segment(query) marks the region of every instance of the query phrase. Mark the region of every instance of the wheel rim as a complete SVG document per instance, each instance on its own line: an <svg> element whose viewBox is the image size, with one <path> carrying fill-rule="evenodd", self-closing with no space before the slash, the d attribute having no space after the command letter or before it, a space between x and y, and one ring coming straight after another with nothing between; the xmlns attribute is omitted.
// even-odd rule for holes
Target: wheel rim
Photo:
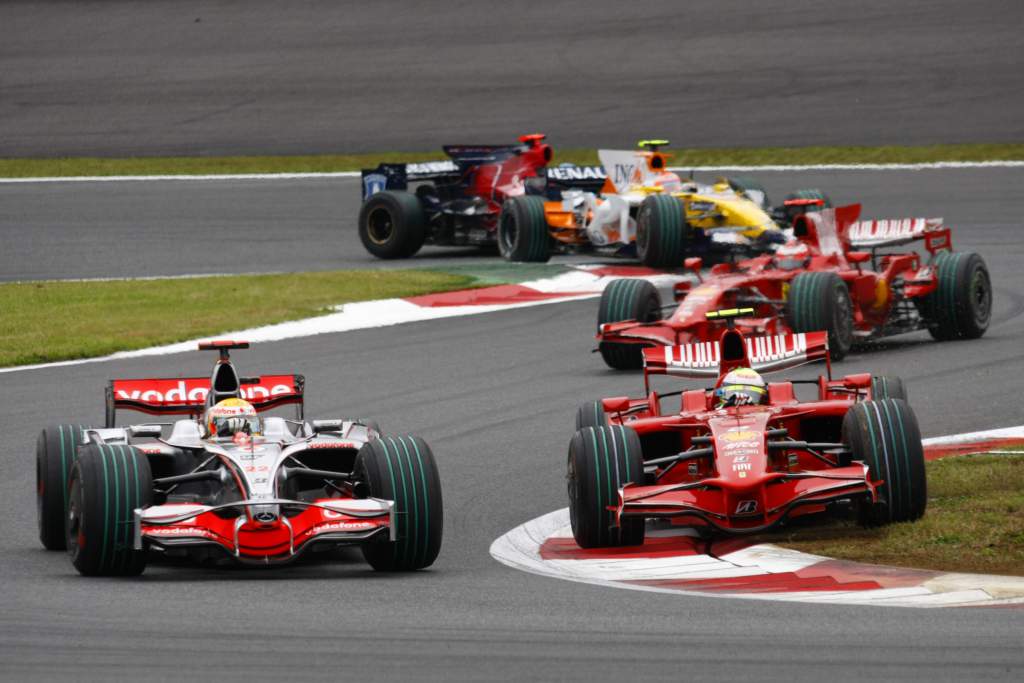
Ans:
<svg viewBox="0 0 1024 683"><path fill-rule="evenodd" d="M970 293L971 301L973 305L973 312L975 323L979 326L983 326L987 324L990 318L991 306L991 294L990 285L987 275L982 269L978 268L975 271L971 280Z"/></svg>
<svg viewBox="0 0 1024 683"><path fill-rule="evenodd" d="M849 347L852 341L853 329L851 305L849 297L843 290L837 290L834 324L835 333L837 341L841 342L844 348ZM844 290L846 285L838 285Z"/></svg>
<svg viewBox="0 0 1024 683"><path fill-rule="evenodd" d="M390 240L394 233L394 224L390 212L383 208L377 208L370 212L367 218L367 235L371 242L378 245L384 245Z"/></svg>
<svg viewBox="0 0 1024 683"><path fill-rule="evenodd" d="M512 216L503 213L501 217L499 236L499 241L500 247L503 253L508 254L514 250L517 240L518 233L516 221Z"/></svg>

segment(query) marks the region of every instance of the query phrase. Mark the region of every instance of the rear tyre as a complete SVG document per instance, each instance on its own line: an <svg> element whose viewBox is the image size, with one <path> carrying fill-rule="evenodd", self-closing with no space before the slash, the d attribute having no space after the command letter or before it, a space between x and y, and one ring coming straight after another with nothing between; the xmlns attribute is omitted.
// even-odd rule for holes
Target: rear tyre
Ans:
<svg viewBox="0 0 1024 683"><path fill-rule="evenodd" d="M743 176L726 178L731 189L740 194L753 201L766 210L770 210L770 203L768 199L766 190L760 182L754 179Z"/></svg>
<svg viewBox="0 0 1024 683"><path fill-rule="evenodd" d="M604 290L600 300L597 323L599 332L603 324L631 320L645 323L656 322L661 319L661 298L656 288L649 281L637 279L620 279L612 281ZM599 348L602 357L608 366L614 369L639 369L643 363L642 344L611 343L601 342Z"/></svg>
<svg viewBox="0 0 1024 683"><path fill-rule="evenodd" d="M374 194L364 202L360 212L358 228L360 238L368 252L379 258L386 259L408 258L418 252L424 243L427 233L427 222L425 213L418 198L409 192L386 190Z"/></svg>
<svg viewBox="0 0 1024 683"><path fill-rule="evenodd" d="M64 527L67 510L71 468L77 459L78 446L83 443L85 426L81 425L61 424L43 429L38 436L36 448L37 480L37 503L39 538L46 550L66 550L66 541Z"/></svg>
<svg viewBox="0 0 1024 683"><path fill-rule="evenodd" d="M936 340L971 339L982 337L990 323L992 300L991 282L987 267L981 256L972 252L962 253L940 252L936 258L938 286L934 292L924 299L923 312L929 323L929 331Z"/></svg>
<svg viewBox="0 0 1024 683"><path fill-rule="evenodd" d="M146 549L134 550L134 509L150 506L153 500L153 485L150 465L145 455L133 446L88 444L79 450L79 458L72 468L67 519L65 527L66 543L73 565L81 574L89 576L127 576L140 574L146 566Z"/></svg>
<svg viewBox="0 0 1024 683"><path fill-rule="evenodd" d="M612 527L616 515L607 508L618 504L618 489L628 483L644 483L643 462L639 437L630 427L616 426L588 427L576 432L569 446L567 482L571 523L574 537L581 548L589 548L640 545L644 540L644 520L640 518L623 519L620 527Z"/></svg>
<svg viewBox="0 0 1024 683"><path fill-rule="evenodd" d="M362 446L357 456L355 470L368 487L370 496L395 501L397 540L366 544L361 549L367 562L377 571L412 571L430 566L435 560L441 548L443 525L443 504L439 474L432 451L423 439L415 436L382 436Z"/></svg>
<svg viewBox="0 0 1024 683"><path fill-rule="evenodd" d="M599 400L595 401L588 401L581 403L578 407L575 420L575 427L577 431L589 427L604 427L609 426L609 421L603 407L603 403Z"/></svg>
<svg viewBox="0 0 1024 683"><path fill-rule="evenodd" d="M507 199L502 206L498 228L498 242L500 254L507 260L522 262L547 262L551 257L551 240L544 210L544 199L537 196L521 196Z"/></svg>
<svg viewBox="0 0 1024 683"><path fill-rule="evenodd" d="M927 493L923 449L916 417L905 400L889 398L856 403L848 411L843 422L843 441L851 448L854 459L862 460L869 468L872 480L884 482L878 487L879 505L864 504L861 508L860 521L862 525L869 526L916 520L925 513Z"/></svg>
<svg viewBox="0 0 1024 683"><path fill-rule="evenodd" d="M847 355L853 343L853 313L849 291L842 279L833 272L807 272L798 274L791 282L786 306L788 324L794 332L828 331L829 350L833 360L841 360Z"/></svg>
<svg viewBox="0 0 1024 683"><path fill-rule="evenodd" d="M663 195L651 195L644 199L637 213L637 254L641 262L650 267L680 267L690 240L692 230L686 221L682 202L674 197Z"/></svg>
<svg viewBox="0 0 1024 683"><path fill-rule="evenodd" d="M879 400L888 398L893 399L901 399L909 404L906 388L902 379L894 376L873 376L871 382L871 400Z"/></svg>

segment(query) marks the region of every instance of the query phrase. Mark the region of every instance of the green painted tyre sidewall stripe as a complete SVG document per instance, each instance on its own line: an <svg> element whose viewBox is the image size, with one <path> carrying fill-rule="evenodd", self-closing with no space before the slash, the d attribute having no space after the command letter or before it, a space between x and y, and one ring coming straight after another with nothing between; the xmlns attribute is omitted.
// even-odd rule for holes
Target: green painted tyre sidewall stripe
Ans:
<svg viewBox="0 0 1024 683"><path fill-rule="evenodd" d="M618 428L623 446L623 458L625 465L626 476L624 480L620 480L620 486L624 483L633 481L631 472L628 442L624 426L618 424Z"/></svg>
<svg viewBox="0 0 1024 683"><path fill-rule="evenodd" d="M896 430L891 414L893 405L891 400L886 399L880 402L880 413L884 413L886 429L884 435L891 444L893 480L890 488L892 501L899 504L893 504L893 517L901 520L905 517L906 505L903 481L905 474L903 470L904 461L903 454L897 449Z"/></svg>
<svg viewBox="0 0 1024 683"><path fill-rule="evenodd" d="M424 538L422 563L427 562L427 554L429 549L430 531L430 497L427 479L426 478L426 468L423 462L423 458L417 442L419 440L415 437L408 437L415 451L419 469L420 481L423 492L424 520L423 533Z"/></svg>
<svg viewBox="0 0 1024 683"><path fill-rule="evenodd" d="M410 487L412 490L412 508L413 514L411 528L413 532L412 551L409 557L414 561L419 556L420 534L420 530L421 526L419 517L420 511L414 466L405 437L399 437L398 441L402 446L408 466L410 482Z"/></svg>
<svg viewBox="0 0 1024 683"><path fill-rule="evenodd" d="M601 481L601 476L600 459L598 453L596 434L595 428L591 427L588 430L592 445L595 482L596 504L598 513L595 517L599 524L596 534L603 539L604 533L603 528L599 522L603 519L601 512L603 509L603 497L604 487Z"/></svg>
<svg viewBox="0 0 1024 683"><path fill-rule="evenodd" d="M897 416L897 423L902 450L905 472L907 479L907 486L906 488L907 498L906 519L916 514L916 509L914 493L914 479L910 459L910 443L907 439L904 426L904 417L898 403L894 401L893 408Z"/></svg>
<svg viewBox="0 0 1024 683"><path fill-rule="evenodd" d="M875 435L874 420L870 410L865 404L858 404L857 407L861 409L865 416L865 421L868 427L868 435L871 442L871 454L872 464L875 470L873 474L876 479L884 482L878 487L888 502L890 498L889 492L890 484L890 478L888 472L882 472L882 459L880 456L877 439ZM889 512L891 515L891 506Z"/></svg>
<svg viewBox="0 0 1024 683"><path fill-rule="evenodd" d="M391 486L390 497L394 500L397 494L397 486L395 480L394 471L386 445L382 439L378 439L372 442L374 448L379 447L382 451L388 470ZM398 553L398 542L392 543L393 557L393 561L397 561ZM396 515L398 521L396 533L402 528L402 524L403 514Z"/></svg>
<svg viewBox="0 0 1024 683"><path fill-rule="evenodd" d="M605 505L602 509L602 514L601 519L606 521L602 528L604 528L606 535L608 526L606 518L607 516L607 506L611 504L612 498L614 492L612 478L612 469L609 462L609 455L607 441L607 434L606 430L600 429L601 441L601 453L603 457L603 463L605 475L607 483Z"/></svg>
<svg viewBox="0 0 1024 683"><path fill-rule="evenodd" d="M402 485L402 500L401 515L404 521L404 539L399 539L403 542L404 554L405 558L409 556L409 547L411 543L410 535L412 535L410 531L411 525L407 479L400 455L392 437L388 438L394 450L394 459L397 466L399 475L398 480Z"/></svg>

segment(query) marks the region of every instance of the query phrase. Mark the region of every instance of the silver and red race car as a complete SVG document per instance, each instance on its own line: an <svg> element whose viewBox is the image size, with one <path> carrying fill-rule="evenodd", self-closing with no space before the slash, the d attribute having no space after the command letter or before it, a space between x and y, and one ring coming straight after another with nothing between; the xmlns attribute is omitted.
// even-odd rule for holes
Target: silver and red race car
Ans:
<svg viewBox="0 0 1024 683"><path fill-rule="evenodd" d="M301 374L240 377L229 357L230 350L249 347L247 343L224 341L201 344L199 348L220 353L210 378L112 380L108 386L106 423L103 428L64 424L44 428L37 441L37 487L40 540L48 550L67 549L76 568L84 575L134 575L142 572L151 553L204 561L267 565L286 564L304 555L351 545L361 546L365 559L377 570L416 570L433 564L442 542L442 496L437 467L429 445L417 436L385 436L373 421L345 419L304 420L303 409L305 381ZM244 399L259 413L285 405L297 405L297 420L271 415L255 417L254 427L228 436L206 430L201 415L226 399ZM188 417L174 421L115 426L118 409Z"/></svg>

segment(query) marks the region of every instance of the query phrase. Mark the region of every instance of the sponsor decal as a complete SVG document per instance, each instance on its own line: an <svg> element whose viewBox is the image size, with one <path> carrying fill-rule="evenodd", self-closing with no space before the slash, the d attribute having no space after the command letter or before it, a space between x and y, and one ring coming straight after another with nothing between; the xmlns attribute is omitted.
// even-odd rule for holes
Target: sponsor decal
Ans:
<svg viewBox="0 0 1024 683"><path fill-rule="evenodd" d="M346 441L314 441L307 444L307 449L327 449L350 448L356 448L361 445L354 442Z"/></svg>
<svg viewBox="0 0 1024 683"><path fill-rule="evenodd" d="M193 379L167 380L157 379L155 380L114 380L114 395L117 400L129 400L154 405L200 405L204 403L209 392L209 379ZM278 376L271 378L262 378L261 384L243 385L241 389L242 398L257 403L263 400L279 396L298 395L293 386L283 381L293 381L291 377Z"/></svg>
<svg viewBox="0 0 1024 683"><path fill-rule="evenodd" d="M603 180L607 177L602 167L590 166L562 166L562 167L547 168L547 178L554 180L566 181L579 180Z"/></svg>
<svg viewBox="0 0 1024 683"><path fill-rule="evenodd" d="M264 524L268 524L273 522L277 520L277 515L272 512L268 511L262 511L254 514L254 520L260 523Z"/></svg>
<svg viewBox="0 0 1024 683"><path fill-rule="evenodd" d="M758 504L756 500L743 500L738 503L735 514L752 514L757 512Z"/></svg>
<svg viewBox="0 0 1024 683"><path fill-rule="evenodd" d="M387 179L386 175L373 173L375 174L369 174L363 177L364 193L364 197L369 197L377 193L383 191L386 187Z"/></svg>
<svg viewBox="0 0 1024 683"><path fill-rule="evenodd" d="M744 472L751 471L752 467L752 464L748 462L744 462L738 463L734 462L732 466L732 471L737 472Z"/></svg>
<svg viewBox="0 0 1024 683"><path fill-rule="evenodd" d="M452 161L435 161L433 162L428 162L410 163L406 165L406 171L408 175L422 174L454 172L458 170L458 166Z"/></svg>
<svg viewBox="0 0 1024 683"><path fill-rule="evenodd" d="M265 472L269 472L269 466L264 464L265 465L257 465L249 464L243 466L244 471L248 473Z"/></svg>
<svg viewBox="0 0 1024 683"><path fill-rule="evenodd" d="M745 441L750 441L755 439L759 436L759 432L741 429L735 430L735 428L721 435L717 438L730 442Z"/></svg>
<svg viewBox="0 0 1024 683"><path fill-rule="evenodd" d="M636 164L628 164L618 163L613 165L613 183L618 187L633 184L640 184L642 181L642 177Z"/></svg>
<svg viewBox="0 0 1024 683"><path fill-rule="evenodd" d="M144 531L145 535L158 536L166 536L170 537L181 536L209 538L213 538L216 536L211 532L201 527L189 526L155 526L151 527L146 527Z"/></svg>
<svg viewBox="0 0 1024 683"><path fill-rule="evenodd" d="M335 522L328 522L320 524L315 527L315 532L320 533L334 531L344 531L349 532L364 531L376 528L377 525L371 522L361 521L339 521Z"/></svg>
<svg viewBox="0 0 1024 683"><path fill-rule="evenodd" d="M750 455L738 455L733 458L733 463L742 463L749 462L750 458Z"/></svg>
<svg viewBox="0 0 1024 683"><path fill-rule="evenodd" d="M707 212L711 211L715 208L715 204L713 202L699 201L694 201L690 203L690 210L696 212Z"/></svg>

